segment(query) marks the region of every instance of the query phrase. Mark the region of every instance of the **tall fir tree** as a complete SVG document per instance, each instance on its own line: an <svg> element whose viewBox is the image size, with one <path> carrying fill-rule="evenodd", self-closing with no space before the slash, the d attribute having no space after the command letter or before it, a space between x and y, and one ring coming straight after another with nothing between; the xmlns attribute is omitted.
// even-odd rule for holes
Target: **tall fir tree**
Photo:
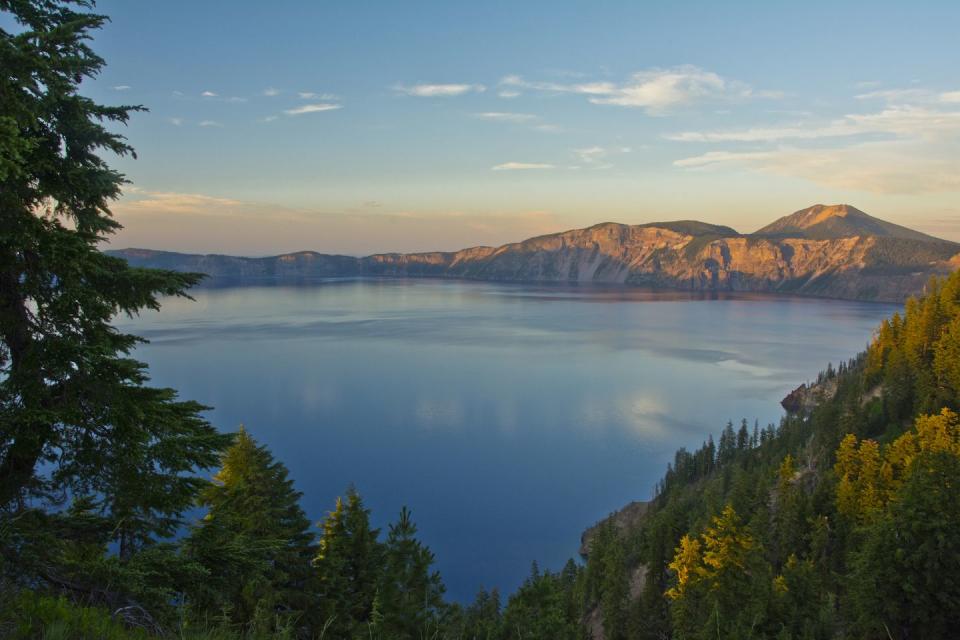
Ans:
<svg viewBox="0 0 960 640"><path fill-rule="evenodd" d="M148 387L146 366L129 356L141 339L119 331L110 324L115 316L159 308L161 296L183 296L200 275L129 267L125 261L102 254L97 247L120 228L108 209L125 182L123 175L110 168L100 154L132 155L133 150L114 129L142 107L100 105L80 93L81 83L98 75L105 63L87 43L108 18L89 11L94 3L81 0L0 0L0 133L0 515L8 525L1 552L22 561L3 565L14 570L34 565L23 557L26 549L43 554L45 550L26 543L42 536L41 530L22 531L25 522L42 527L70 516L62 507L68 496L96 496L96 510L109 521L110 542L118 545L122 562L175 530L203 482L196 470L216 464L218 454L229 441L201 417L202 405L177 400L174 390ZM48 578L56 572L55 544L42 559ZM26 518L24 513L47 508L47 518Z"/></svg>
<svg viewBox="0 0 960 640"><path fill-rule="evenodd" d="M438 572L432 569L434 554L416 538L417 528L408 509L403 507L396 523L390 526L384 549L384 565L377 596L382 619L380 625L382 637L400 640L412 640L429 636L431 629L435 630L438 617L442 609L444 588Z"/></svg>
<svg viewBox="0 0 960 640"><path fill-rule="evenodd" d="M326 630L325 637L346 638L369 634L369 626L373 621L374 605L377 600L377 588L381 578L383 550L378 540L379 530L370 528L369 512L355 488L349 487L345 500L338 497L335 508L322 523L322 534L314 564L317 572L319 595L318 613Z"/></svg>
<svg viewBox="0 0 960 640"><path fill-rule="evenodd" d="M201 504L209 510L194 528L185 543L186 552L207 568L210 577L194 594L196 608L212 614L226 613L232 623L246 629L271 630L279 624L303 624L314 602L315 582L311 561L316 552L310 523L299 504L302 493L296 491L285 466L279 462L241 426L235 442L222 456L221 468L201 495Z"/></svg>

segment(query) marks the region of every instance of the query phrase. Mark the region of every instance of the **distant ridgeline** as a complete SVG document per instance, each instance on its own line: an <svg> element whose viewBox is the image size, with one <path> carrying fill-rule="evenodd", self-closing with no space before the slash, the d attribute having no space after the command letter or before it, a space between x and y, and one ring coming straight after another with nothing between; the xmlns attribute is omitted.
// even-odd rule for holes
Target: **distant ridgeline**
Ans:
<svg viewBox="0 0 960 640"><path fill-rule="evenodd" d="M217 279L290 281L313 278L373 276L412 277L441 277L513 282L610 283L700 291L777 292L851 299L899 302L921 292L931 275L943 275L960 266L960 245L877 219L849 205L817 205L782 218L753 234L739 234L733 228L692 221L681 221L633 225L603 223L586 228L537 237L499 247L475 247L452 252L378 254L360 258L307 251L262 258L185 254L139 249L125 249L107 252L125 258L134 265L204 273Z"/></svg>
<svg viewBox="0 0 960 640"><path fill-rule="evenodd" d="M581 551L587 559L582 579L585 625L593 638L779 638L788 639L879 638L955 638L960 625L960 392L960 272L933 284L925 297L908 301L905 312L883 322L867 351L834 369L831 365L813 384L801 387L784 402L789 411L778 427L728 423L716 443L712 437L697 451L679 450L650 503L633 503L586 531Z"/></svg>

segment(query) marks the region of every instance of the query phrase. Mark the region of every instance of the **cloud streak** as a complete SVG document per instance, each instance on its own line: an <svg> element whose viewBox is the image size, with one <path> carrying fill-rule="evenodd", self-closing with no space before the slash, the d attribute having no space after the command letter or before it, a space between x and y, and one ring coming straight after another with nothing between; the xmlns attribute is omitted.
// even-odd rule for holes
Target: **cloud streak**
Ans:
<svg viewBox="0 0 960 640"><path fill-rule="evenodd" d="M483 112L474 114L475 117L485 120L494 121L516 123L528 123L539 119L536 115L524 113L502 112Z"/></svg>
<svg viewBox="0 0 960 640"><path fill-rule="evenodd" d="M547 170L554 169L556 165L545 163L511 162L507 162L491 167L491 170L496 171L539 170Z"/></svg>
<svg viewBox="0 0 960 640"><path fill-rule="evenodd" d="M342 105L331 103L314 103L304 105L286 110L283 112L289 116L296 116L305 114L323 112L337 110L343 107Z"/></svg>
<svg viewBox="0 0 960 640"><path fill-rule="evenodd" d="M692 65L683 65L678 67L649 69L636 72L623 82L600 81L569 83L530 81L516 75L508 75L500 81L501 91L515 92L522 90L552 93L570 93L584 96L593 104L643 109L649 115L662 115L674 109L709 100L739 100L751 98L777 98L783 96L778 92L756 90L742 82L725 79L718 74Z"/></svg>
<svg viewBox="0 0 960 640"><path fill-rule="evenodd" d="M697 170L706 170L739 167L776 175L804 179L823 186L885 194L913 194L960 191L960 174L956 169L956 149L951 145L944 145L933 148L921 142L896 140L862 143L843 148L828 149L783 147L767 151L712 151L701 155L676 160L673 164L678 167Z"/></svg>
<svg viewBox="0 0 960 640"><path fill-rule="evenodd" d="M840 119L816 125L786 125L771 127L757 127L738 130L716 131L689 131L665 135L666 139L684 142L772 142L791 139L796 140L859 136L870 134L887 134L900 137L914 137L935 138L947 133L960 132L960 111L944 111L915 106L895 106L873 113L849 114Z"/></svg>
<svg viewBox="0 0 960 640"><path fill-rule="evenodd" d="M485 91L486 87L480 84L450 83L452 84L418 84L409 86L401 85L397 85L393 88L399 93L415 97L454 97L464 95L470 93L481 93Z"/></svg>

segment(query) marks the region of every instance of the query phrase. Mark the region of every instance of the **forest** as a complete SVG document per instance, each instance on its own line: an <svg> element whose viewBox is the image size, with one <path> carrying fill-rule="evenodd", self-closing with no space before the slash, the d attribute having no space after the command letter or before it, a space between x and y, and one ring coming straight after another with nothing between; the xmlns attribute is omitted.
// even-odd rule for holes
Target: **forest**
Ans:
<svg viewBox="0 0 960 640"><path fill-rule="evenodd" d="M804 640L840 638L944 638L960 627L960 326L960 273L930 283L925 294L882 324L865 352L822 373L814 386L822 391L815 407L789 414L777 425L729 424L695 451L678 450L639 523L626 528L609 518L595 531L585 563L571 560L556 572L533 566L524 584L511 595L483 589L469 605L447 602L432 552L419 540L412 510L403 507L385 531L375 529L361 495L349 486L320 523L308 521L286 467L246 430L221 433L202 417L206 408L168 389L150 387L146 365L131 357L141 338L119 332L110 322L118 315L158 308L164 296L186 296L200 275L132 267L98 248L118 227L109 210L126 182L101 156L134 153L118 129L141 105L102 106L79 93L82 80L96 76L106 62L91 49L91 35L107 21L82 0L0 0L0 11L19 25L13 32L0 30L0 537L0 638L264 638L653 639L760 638Z"/></svg>

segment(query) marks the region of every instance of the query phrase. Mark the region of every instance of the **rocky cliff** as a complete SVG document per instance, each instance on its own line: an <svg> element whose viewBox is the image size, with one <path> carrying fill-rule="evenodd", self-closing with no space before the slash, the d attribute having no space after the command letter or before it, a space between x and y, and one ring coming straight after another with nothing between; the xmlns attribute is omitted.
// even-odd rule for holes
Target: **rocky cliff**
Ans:
<svg viewBox="0 0 960 640"><path fill-rule="evenodd" d="M691 221L631 225L611 223L537 237L499 247L476 247L454 252L373 255L360 258L307 251L264 258L247 258L217 255L192 255L136 249L112 252L137 265L201 272L221 279L382 276L405 277L439 277L518 282L611 283L702 291L743 291L776 292L863 300L900 301L921 291L930 276L946 273L960 265L960 245L881 221L847 205L815 206L785 217L754 234L742 235L727 227Z"/></svg>

